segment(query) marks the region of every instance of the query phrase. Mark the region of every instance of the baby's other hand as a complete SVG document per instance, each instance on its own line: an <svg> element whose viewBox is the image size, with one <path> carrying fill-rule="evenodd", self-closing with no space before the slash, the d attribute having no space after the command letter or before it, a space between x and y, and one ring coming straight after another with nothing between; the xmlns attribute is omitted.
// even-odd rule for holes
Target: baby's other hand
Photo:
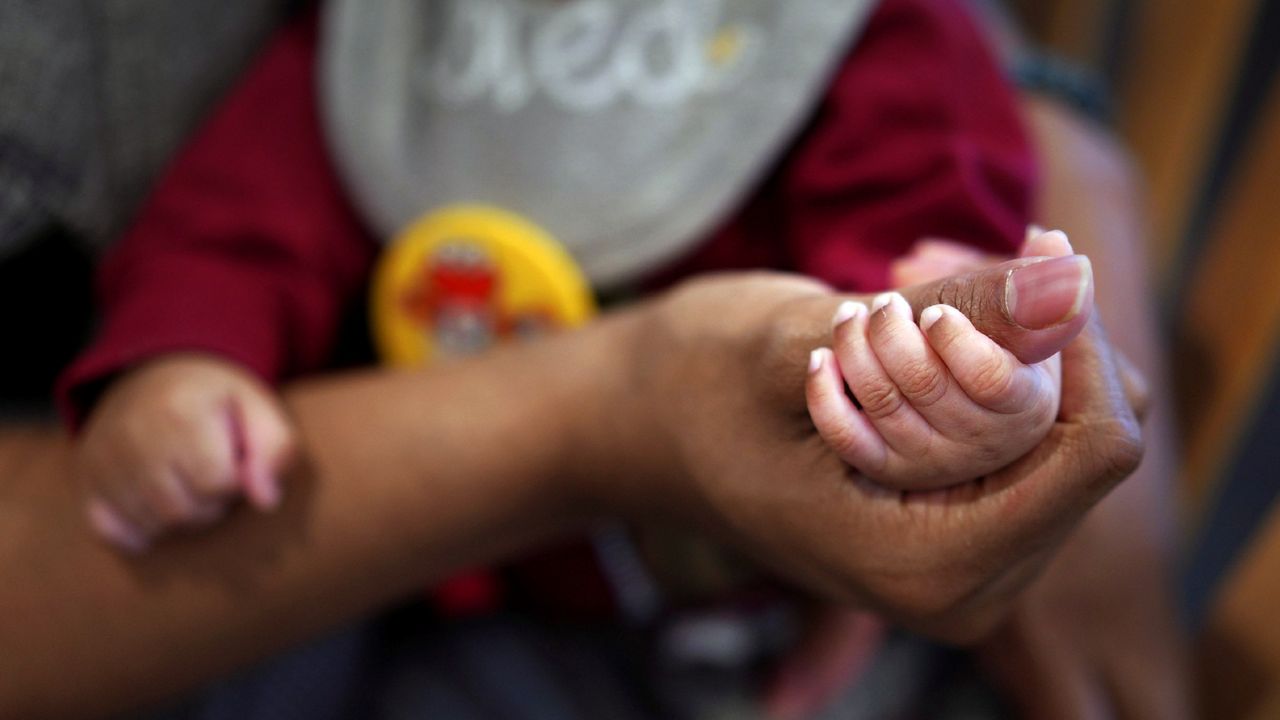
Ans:
<svg viewBox="0 0 1280 720"><path fill-rule="evenodd" d="M161 534L174 529L206 526L217 522L242 493L257 509L271 510L280 502L279 475L291 455L294 438L292 426L272 392L241 367L208 355L175 354L147 362L123 374L109 386L89 418L77 449L78 470L88 486L87 516L94 530L110 543L128 551L142 552Z"/></svg>

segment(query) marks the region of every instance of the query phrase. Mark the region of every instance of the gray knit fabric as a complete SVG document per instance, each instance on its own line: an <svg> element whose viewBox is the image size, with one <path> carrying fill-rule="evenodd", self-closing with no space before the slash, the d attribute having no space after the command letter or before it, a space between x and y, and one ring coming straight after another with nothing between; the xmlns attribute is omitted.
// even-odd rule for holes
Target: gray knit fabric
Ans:
<svg viewBox="0 0 1280 720"><path fill-rule="evenodd" d="M550 232L570 251L597 287L624 283L689 247L737 204L784 148L821 96L828 79L876 3L869 0L591 0L333 0L324 15L321 84L324 116L338 166L366 220L387 239L422 214L454 204L491 204L522 215Z"/></svg>
<svg viewBox="0 0 1280 720"><path fill-rule="evenodd" d="M98 246L110 239L130 217L150 185L186 135L245 67L279 18L287 0L237 0L233 2L170 2L159 0L0 0L0 258L41 228L58 222Z"/></svg>

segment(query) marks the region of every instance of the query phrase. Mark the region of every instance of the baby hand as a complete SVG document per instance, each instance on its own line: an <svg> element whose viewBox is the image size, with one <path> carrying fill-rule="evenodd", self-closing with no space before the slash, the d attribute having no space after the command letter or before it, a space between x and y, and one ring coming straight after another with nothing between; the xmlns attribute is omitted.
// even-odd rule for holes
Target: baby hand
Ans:
<svg viewBox="0 0 1280 720"><path fill-rule="evenodd" d="M245 371L232 363L202 355L182 353L151 361L126 373L108 388L89 419L78 447L78 467L90 490L87 511L91 526L107 541L131 552L141 552L167 530L213 525L242 493L259 510L272 510L280 501L278 474L289 457L294 440L291 425L271 392Z"/></svg>
<svg viewBox="0 0 1280 720"><path fill-rule="evenodd" d="M869 478L896 490L929 490L975 479L1008 465L1041 443L1057 416L1060 393L1059 356L1028 366L978 330L957 309L939 304L923 310L918 326L906 301L899 293L886 293L876 298L870 310L860 303L842 303L834 318L834 349L816 349L809 364L816 381L810 384L808 408L821 437L848 463ZM846 384L856 401L845 393Z"/></svg>

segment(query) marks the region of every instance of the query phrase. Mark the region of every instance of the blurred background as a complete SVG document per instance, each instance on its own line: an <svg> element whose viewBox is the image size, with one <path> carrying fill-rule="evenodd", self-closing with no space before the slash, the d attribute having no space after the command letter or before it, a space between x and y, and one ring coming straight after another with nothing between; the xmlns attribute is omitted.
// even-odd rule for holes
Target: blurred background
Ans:
<svg viewBox="0 0 1280 720"><path fill-rule="evenodd" d="M1280 717L1280 626L1274 615L1280 600L1280 392L1280 18L1280 0L1004 0L1003 8L1039 50L1036 69L1078 83L1081 99L1122 139L1146 182L1149 202L1149 252L1173 366L1183 466L1179 481L1186 532L1184 587L1187 613L1197 635L1198 675L1205 711L1212 717ZM47 401L54 377L80 345L92 324L91 277L94 242L82 242L82 229L53 222L36 227L0 229L6 236L22 231L24 243L0 243L0 339L0 419L53 417ZM189 42L194 36L223 49L216 59L196 59L164 69L187 74L181 97L149 97L149 103L170 102L178 121L172 134L153 137L147 161L153 171L237 75L280 17L298 3L260 0L237 4L240 10L163 25L172 41ZM136 203L145 188L117 187L122 204Z"/></svg>
<svg viewBox="0 0 1280 720"><path fill-rule="evenodd" d="M1186 531L1185 598L1198 641L1198 673L1207 717L1280 717L1280 625L1274 621L1280 595L1280 379L1280 123L1280 3L1273 0L1015 0L1009 6L1030 38L1108 89L1108 119L1133 156L1147 186L1150 219L1149 254L1166 330L1177 398L1183 466L1180 481Z"/></svg>

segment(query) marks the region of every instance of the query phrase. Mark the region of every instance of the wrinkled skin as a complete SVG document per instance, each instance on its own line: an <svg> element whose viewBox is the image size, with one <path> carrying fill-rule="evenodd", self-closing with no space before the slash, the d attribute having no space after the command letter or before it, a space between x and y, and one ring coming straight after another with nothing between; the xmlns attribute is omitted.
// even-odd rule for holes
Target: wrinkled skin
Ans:
<svg viewBox="0 0 1280 720"><path fill-rule="evenodd" d="M745 550L783 575L833 600L875 608L907 627L949 641L969 641L988 633L1081 515L1136 466L1143 452L1138 423L1099 324L1091 321L1063 353L1063 392L1061 413L1045 441L1034 451L1002 471L981 480L934 492L892 492L861 479L823 445L803 406L806 360L811 349L830 342L829 318L840 298L814 283L786 276L762 274L745 277L692 280L666 296L637 333L635 376L623 385L630 390L603 402L643 408L631 416L653 418L651 437L661 438L635 455L611 454L620 467L594 492L627 514L678 512ZM903 291L916 310L940 302L954 305L1026 361L1038 361L1045 335L1061 328L1032 332L1014 325L1000 306L1004 278L1010 265ZM662 387L683 387L684 393L662 393ZM675 478L662 469L682 468Z"/></svg>

